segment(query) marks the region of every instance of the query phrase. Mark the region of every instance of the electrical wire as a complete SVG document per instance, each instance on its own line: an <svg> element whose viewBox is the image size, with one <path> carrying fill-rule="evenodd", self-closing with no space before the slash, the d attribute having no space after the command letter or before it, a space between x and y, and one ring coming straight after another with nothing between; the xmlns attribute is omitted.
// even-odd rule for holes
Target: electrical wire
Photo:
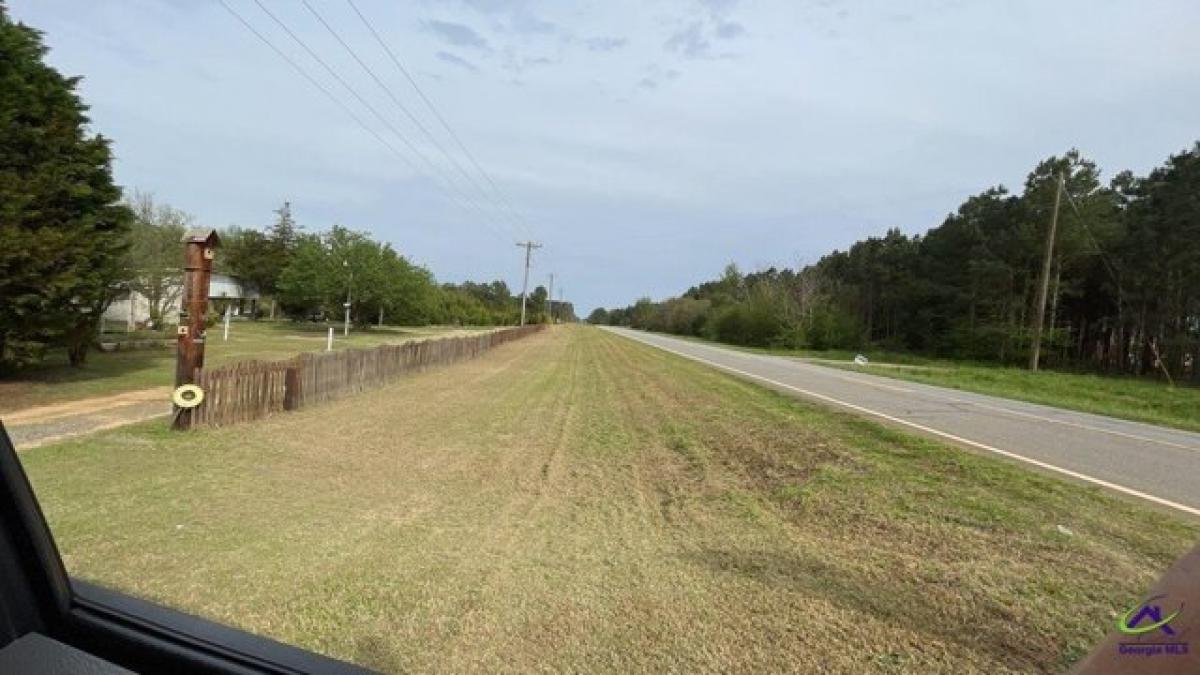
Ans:
<svg viewBox="0 0 1200 675"><path fill-rule="evenodd" d="M491 221L491 217L468 195L464 194L453 181L446 177L444 173L402 133L392 124L354 88L280 19L258 0L251 0L335 80L374 116L377 120L403 143L409 150L423 161L433 173L438 176L468 204L472 206L483 219L483 224L495 230L496 234L503 237L504 233L499 231Z"/></svg>
<svg viewBox="0 0 1200 675"><path fill-rule="evenodd" d="M491 176L468 148L434 104L421 88L393 51L382 38L374 26L359 9L353 0L347 0L348 4L392 62L409 83L430 112L475 168L517 218L518 222L524 227L524 238L529 239L529 222L515 206L507 194Z"/></svg>
<svg viewBox="0 0 1200 675"><path fill-rule="evenodd" d="M245 18L230 7L224 0L217 1L239 22L311 84L320 91L344 112L354 120L361 128L390 150L406 163L418 174L423 173L408 157L401 153L374 130L367 125L347 106L321 83L314 78L291 58L249 23Z"/></svg>
<svg viewBox="0 0 1200 675"><path fill-rule="evenodd" d="M1068 202L1088 237L1089 240L1112 277L1118 284L1120 280L1119 273L1099 244L1092 232L1076 203L1069 191L1063 190Z"/></svg>
<svg viewBox="0 0 1200 675"><path fill-rule="evenodd" d="M290 66L294 70L350 117L362 129L398 158L404 162L418 175L425 175L423 171L408 157L368 125L340 99L259 31L224 0L217 0L225 10L258 39ZM430 183L439 190L445 198L457 207L471 213L454 195L438 182L434 181Z"/></svg>
<svg viewBox="0 0 1200 675"><path fill-rule="evenodd" d="M308 0L300 0L308 11L341 46L424 136L458 172L496 211L507 217L511 217L502 207L462 166L442 145L396 95L390 87L382 81L374 71L311 4Z"/></svg>

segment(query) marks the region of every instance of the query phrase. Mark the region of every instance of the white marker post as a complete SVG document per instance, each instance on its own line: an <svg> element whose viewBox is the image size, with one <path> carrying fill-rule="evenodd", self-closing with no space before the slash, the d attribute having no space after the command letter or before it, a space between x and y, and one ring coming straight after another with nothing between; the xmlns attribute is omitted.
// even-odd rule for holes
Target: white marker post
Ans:
<svg viewBox="0 0 1200 675"><path fill-rule="evenodd" d="M326 351L332 351L333 347L333 341L334 329L331 325L328 330L327 347Z"/></svg>
<svg viewBox="0 0 1200 675"><path fill-rule="evenodd" d="M227 341L229 336L229 332L231 316L231 305L227 305L225 312L224 319L223 337L223 341Z"/></svg>

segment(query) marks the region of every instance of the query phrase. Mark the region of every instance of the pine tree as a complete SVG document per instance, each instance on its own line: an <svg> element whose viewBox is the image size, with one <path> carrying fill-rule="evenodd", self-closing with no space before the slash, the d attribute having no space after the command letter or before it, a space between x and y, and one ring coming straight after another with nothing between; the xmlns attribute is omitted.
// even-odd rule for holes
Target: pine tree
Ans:
<svg viewBox="0 0 1200 675"><path fill-rule="evenodd" d="M73 365L83 364L100 317L121 285L130 214L119 202L122 194L112 179L109 141L100 135L88 136L86 108L75 91L80 78L68 78L43 62L46 51L39 31L11 20L4 5L0 3L0 362L11 362L46 344L64 344Z"/></svg>

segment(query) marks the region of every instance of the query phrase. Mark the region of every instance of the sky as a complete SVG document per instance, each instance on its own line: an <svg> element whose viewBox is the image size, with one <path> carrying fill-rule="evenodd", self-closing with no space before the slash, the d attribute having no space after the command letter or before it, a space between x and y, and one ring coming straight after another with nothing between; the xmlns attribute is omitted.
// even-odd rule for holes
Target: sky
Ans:
<svg viewBox="0 0 1200 675"><path fill-rule="evenodd" d="M116 181L191 213L201 226L265 227L285 199L304 228L317 232L336 224L369 232L446 281L503 279L519 292L524 259L516 241L538 240L529 285L546 284L549 273L579 312L678 294L735 261L743 270L814 263L822 254L895 227L914 235L935 226L965 198L999 183L1017 189L1038 161L1076 146L1110 177L1124 168L1143 173L1200 139L1200 3L1193 1L1012 0L1007 2L787 0L541 2L517 0L308 0L315 15L298 0L259 0L298 40L251 0L206 0L7 0L12 17L44 31L51 65L81 80L94 131L113 139ZM357 7L467 150L465 155L353 10ZM234 17L235 12L332 95L332 101ZM354 53L349 53L315 16L321 17ZM303 48L315 53L348 89Z"/></svg>

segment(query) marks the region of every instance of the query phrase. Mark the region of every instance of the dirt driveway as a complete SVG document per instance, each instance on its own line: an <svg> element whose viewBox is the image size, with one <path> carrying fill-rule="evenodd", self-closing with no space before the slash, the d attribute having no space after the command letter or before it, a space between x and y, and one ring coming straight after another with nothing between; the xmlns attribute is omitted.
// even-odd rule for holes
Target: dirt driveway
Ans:
<svg viewBox="0 0 1200 675"><path fill-rule="evenodd" d="M119 394L81 399L63 403L32 407L3 415L0 419L18 450L24 450L71 437L133 423L170 414L170 387L156 387Z"/></svg>

